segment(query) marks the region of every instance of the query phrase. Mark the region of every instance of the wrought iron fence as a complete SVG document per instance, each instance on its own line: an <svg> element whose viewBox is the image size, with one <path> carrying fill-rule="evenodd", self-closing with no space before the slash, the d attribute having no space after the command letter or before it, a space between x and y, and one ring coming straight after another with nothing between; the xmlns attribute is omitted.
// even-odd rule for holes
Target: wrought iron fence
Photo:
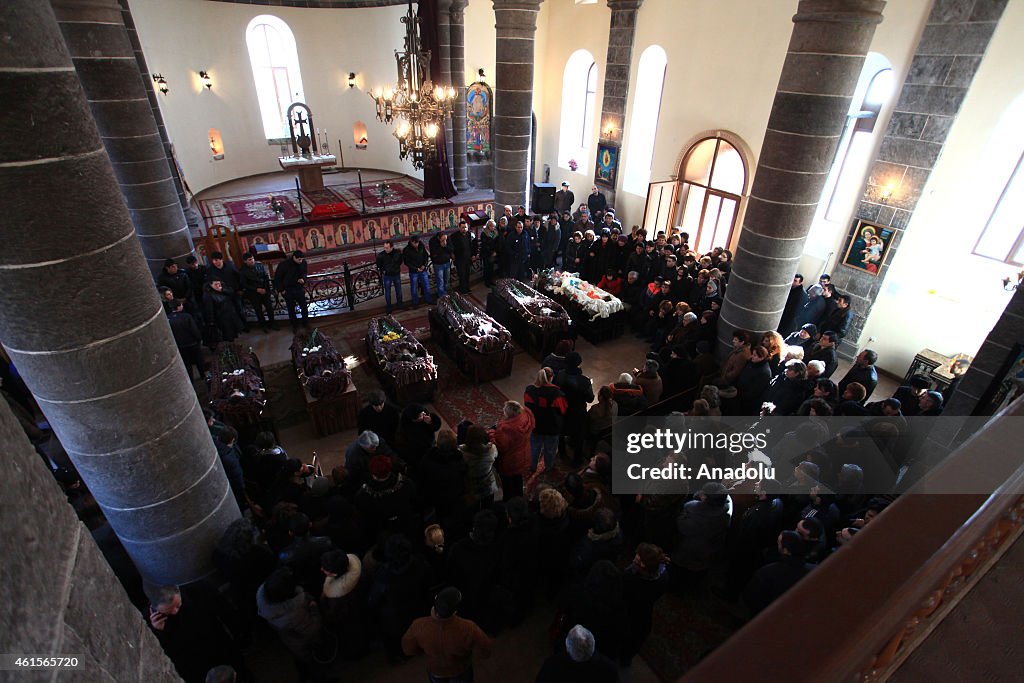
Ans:
<svg viewBox="0 0 1024 683"><path fill-rule="evenodd" d="M383 297L383 282L380 272L375 263L367 262L351 268L344 262L342 269L310 275L304 285L310 316L320 316L355 310L355 306ZM271 294L275 318L288 318L288 313L284 295L280 291ZM428 260L427 272L431 290L436 292L436 278L432 263ZM471 280L481 275L483 266L478 259L472 266ZM249 321L256 321L255 309L246 302L245 306L246 316ZM457 282L457 272L453 262L449 280ZM402 287L408 286L408 274L403 272Z"/></svg>

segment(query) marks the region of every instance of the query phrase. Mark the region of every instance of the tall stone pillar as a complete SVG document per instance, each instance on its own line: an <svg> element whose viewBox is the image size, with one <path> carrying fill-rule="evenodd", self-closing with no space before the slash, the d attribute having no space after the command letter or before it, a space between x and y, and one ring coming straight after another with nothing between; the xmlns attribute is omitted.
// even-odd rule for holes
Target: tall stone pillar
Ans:
<svg viewBox="0 0 1024 683"><path fill-rule="evenodd" d="M823 187L866 55L877 25L881 22L885 0L801 0L794 20L794 27L770 116L721 315L719 327L720 352L729 348L733 329L740 328L755 331L774 330L781 317Z"/></svg>
<svg viewBox="0 0 1024 683"><path fill-rule="evenodd" d="M52 4L103 142L112 164L150 271L158 274L166 258L181 259L193 252L191 236L177 193L147 92L140 79L134 50L122 19L122 9L117 0L52 0Z"/></svg>
<svg viewBox="0 0 1024 683"><path fill-rule="evenodd" d="M182 210L188 210L188 200L171 152L171 144L161 112L151 73L144 55L128 2L128 0L119 0L122 13L122 20L126 28L136 59L143 84L165 152L168 164Z"/></svg>
<svg viewBox="0 0 1024 683"><path fill-rule="evenodd" d="M644 0L607 0L611 13L603 99L599 133L602 142L621 145L630 83L630 70L638 11ZM615 187L603 190L610 206L614 206L616 193Z"/></svg>
<svg viewBox="0 0 1024 683"><path fill-rule="evenodd" d="M6 241L0 256L0 339L49 422L144 578L155 583L188 583L210 572L212 551L224 530L240 514L179 355L119 188L51 5L37 0L7 0L0 4L0 26L17 26L0 45L0 127L21 133L0 136L0 195L6 199L0 227ZM109 41L97 40L94 49L103 50ZM128 58L135 83L134 57Z"/></svg>
<svg viewBox="0 0 1024 683"><path fill-rule="evenodd" d="M439 83L446 85L453 85L451 63L451 35L450 24L452 0L437 0L437 31L438 55L440 66L440 73L435 80ZM451 118L445 120L445 139L448 159L452 161L455 148L453 141L454 137L454 127Z"/></svg>
<svg viewBox="0 0 1024 683"><path fill-rule="evenodd" d="M531 147L534 65L534 48L537 17L541 0L493 0L496 20L496 79L494 96L495 114L494 121L495 203L499 205L527 205L529 179L528 172Z"/></svg>
<svg viewBox="0 0 1024 683"><path fill-rule="evenodd" d="M894 234L877 276L853 268L837 267L831 271L833 285L850 296L854 317L840 353L852 360L860 350L858 342L874 302L884 286L889 269L933 168L941 155L945 142L1006 6L1008 0L991 0L977 3L961 0L953 2L936 2L924 28L876 158L871 166L861 200L856 209L855 218L893 229Z"/></svg>
<svg viewBox="0 0 1024 683"><path fill-rule="evenodd" d="M451 82L458 92L453 111L453 138L454 155L452 156L454 181L457 191L462 192L470 188L468 180L466 139L467 135L467 122L465 68L465 39L464 12L469 0L453 0L451 4L450 17L450 54Z"/></svg>

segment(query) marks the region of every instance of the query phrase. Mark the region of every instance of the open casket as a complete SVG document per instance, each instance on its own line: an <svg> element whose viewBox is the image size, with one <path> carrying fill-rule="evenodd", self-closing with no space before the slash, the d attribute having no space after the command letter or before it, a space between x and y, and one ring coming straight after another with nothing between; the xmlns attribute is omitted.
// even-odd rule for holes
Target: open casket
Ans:
<svg viewBox="0 0 1024 683"><path fill-rule="evenodd" d="M218 413L222 421L238 430L243 441L260 431L273 431L273 422L265 412L266 405L265 384L259 360L251 348L245 348L238 344L229 344L221 346L212 363L209 391L211 408Z"/></svg>
<svg viewBox="0 0 1024 683"><path fill-rule="evenodd" d="M508 328L515 339L535 356L541 358L553 350L559 340L576 336L570 316L562 305L527 285L515 279L505 278L497 281L495 288L487 297L487 313Z"/></svg>
<svg viewBox="0 0 1024 683"><path fill-rule="evenodd" d="M624 332L627 319L624 305L620 299L582 279L576 273L563 273L555 271L549 271L540 279L539 286L550 291L554 299L562 304L570 314L580 334L593 344L619 337Z"/></svg>
<svg viewBox="0 0 1024 683"><path fill-rule="evenodd" d="M414 401L431 401L437 384L437 371L432 357L418 340L391 315L370 320L366 340L369 360L380 376L384 387L394 392L396 399L402 404Z"/></svg>
<svg viewBox="0 0 1024 683"><path fill-rule="evenodd" d="M295 335L291 348L294 367L303 390L306 407L318 436L324 436L356 426L359 407L357 391L352 381L351 371L347 368L343 357L336 349L331 339L317 328L309 335Z"/></svg>
<svg viewBox="0 0 1024 683"><path fill-rule="evenodd" d="M453 293L438 300L436 308L430 310L428 315L432 336L456 362L462 371L473 378L477 383L511 375L514 351L509 331L477 307L471 300L459 293Z"/></svg>

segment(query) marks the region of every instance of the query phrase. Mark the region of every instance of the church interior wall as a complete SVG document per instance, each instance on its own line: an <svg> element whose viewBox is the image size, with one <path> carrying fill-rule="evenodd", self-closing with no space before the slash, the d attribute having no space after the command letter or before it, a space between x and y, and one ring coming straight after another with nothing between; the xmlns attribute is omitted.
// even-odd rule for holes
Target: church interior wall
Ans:
<svg viewBox="0 0 1024 683"><path fill-rule="evenodd" d="M1016 278L1018 268L971 253L1024 148L1024 72L1020 68L1020 36L1024 34L1024 3L1010 2L1006 8L971 87L910 222L862 335L862 342L880 352L880 367L902 374L917 352L926 347L947 355L963 352L974 355L1002 312L1013 293L1003 291L1002 277Z"/></svg>
<svg viewBox="0 0 1024 683"><path fill-rule="evenodd" d="M277 16L288 24L296 40L306 101L312 110L316 128L326 128L331 152L337 154L337 141L342 140L345 166L385 169L422 178L410 163L398 160L397 143L391 133L393 127L377 122L374 103L366 92L376 86L396 81L394 50L401 46L405 30L400 20L407 8L400 6L359 9L316 9L257 6L199 0L131 0L130 5L150 71L161 74L168 80L169 94L159 96L161 109L178 158L191 189L195 192L231 179L279 170L280 146L266 143L245 37L246 28L253 17L263 14ZM224 160L214 161L210 151L208 130L218 128L224 143ZM356 150L351 128L358 119L367 125L369 143L366 150ZM210 71L214 87L209 91L202 87L197 72L202 69ZM357 73L356 88L346 85L349 71Z"/></svg>
<svg viewBox="0 0 1024 683"><path fill-rule="evenodd" d="M278 146L265 144L244 36L249 19L265 11L287 21L296 36L306 93L319 127L328 129L332 152L342 139L346 165L379 168L417 175L409 164L398 160L390 127L378 123L366 89L395 80L393 50L401 44L403 7L332 10L266 7L192 0L131 0L131 6L151 71L167 76L171 90L160 102L178 157L194 192L233 178L277 170ZM882 368L901 375L917 351L926 347L948 354L975 351L1006 304L999 280L1017 269L970 254L1024 142L1009 107L1024 88L1015 36L1024 33L1024 4L1010 3L890 270L860 342L879 350ZM650 180L674 178L680 153L693 135L704 130L727 130L741 138L752 151L748 169L755 168L788 42L796 4L769 0L725 0L715 3L646 0L639 10L631 66L631 87L635 86L640 54L653 43L665 48L669 60ZM570 182L579 199L584 199L593 181L611 12L605 3L582 5L551 0L540 4L535 54L535 110L538 122L537 161L531 180L543 180L544 165L551 167L550 183ZM563 71L570 53L581 48L592 52L599 67L593 134L584 175L557 166ZM932 0L890 2L870 48L891 61L898 87L907 71ZM483 68L488 82L495 86L494 11L490 1L473 0L466 9L466 84ZM833 225L815 226L804 263L834 268L852 217ZM627 225L641 222L646 198L621 190L631 121L637 103L629 93L616 204ZM371 143L366 151L355 151L350 125L358 119L366 123ZM225 160L212 161L207 136L210 127L219 129L224 142ZM215 88L205 92L196 73L201 67L211 70ZM882 109L878 145L892 108ZM349 71L357 72L357 87L349 89L345 80Z"/></svg>

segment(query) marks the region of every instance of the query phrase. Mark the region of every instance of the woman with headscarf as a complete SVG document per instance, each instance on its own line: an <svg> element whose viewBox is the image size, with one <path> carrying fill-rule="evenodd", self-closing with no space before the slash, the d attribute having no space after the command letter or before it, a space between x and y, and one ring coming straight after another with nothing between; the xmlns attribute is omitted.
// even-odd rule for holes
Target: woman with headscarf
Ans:
<svg viewBox="0 0 1024 683"><path fill-rule="evenodd" d="M489 507L499 489L498 476L494 466L498 453L496 446L490 440L486 431L483 427L473 424L466 431L466 443L459 447L466 467L466 492L473 500L473 506L478 509Z"/></svg>

